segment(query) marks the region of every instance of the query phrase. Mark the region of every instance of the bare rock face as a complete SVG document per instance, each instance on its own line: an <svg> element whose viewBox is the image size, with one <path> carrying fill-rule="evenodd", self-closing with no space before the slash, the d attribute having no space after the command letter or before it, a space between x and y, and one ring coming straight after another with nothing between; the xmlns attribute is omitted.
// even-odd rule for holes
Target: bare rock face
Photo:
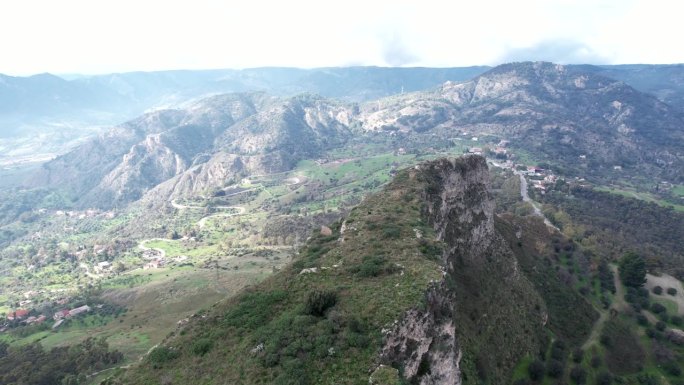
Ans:
<svg viewBox="0 0 684 385"><path fill-rule="evenodd" d="M484 158L477 156L468 156L456 159L443 159L422 164L415 169L413 177L423 182L423 201L427 202L424 213L427 220L433 227L437 236L447 246L442 257L446 276L426 293L425 306L407 311L387 335L379 361L399 368L404 377L412 382L424 385L461 384L464 376L486 377L492 383L505 383L519 358L536 350L543 333L543 319L546 314L543 302L531 283L519 271L516 258L505 241L495 228L494 203L490 193L487 167Z"/></svg>
<svg viewBox="0 0 684 385"><path fill-rule="evenodd" d="M418 383L423 385L434 384L461 384L461 376L460 363L462 356L462 352L456 338L456 328L450 316L451 306L448 296L444 296L443 288L433 287L427 295L430 301L428 311L413 309L408 311L387 337L381 354L381 358L391 364L402 368L404 377L408 379L418 379Z"/></svg>
<svg viewBox="0 0 684 385"><path fill-rule="evenodd" d="M481 256L482 252L489 247L494 239L494 201L490 193L488 170L484 158L472 156L457 159L443 159L423 165L421 171L428 176L429 187L426 191L426 199L428 203L427 215L437 232L437 238L448 243L451 248L447 253L452 255L456 248L467 250L469 256Z"/></svg>

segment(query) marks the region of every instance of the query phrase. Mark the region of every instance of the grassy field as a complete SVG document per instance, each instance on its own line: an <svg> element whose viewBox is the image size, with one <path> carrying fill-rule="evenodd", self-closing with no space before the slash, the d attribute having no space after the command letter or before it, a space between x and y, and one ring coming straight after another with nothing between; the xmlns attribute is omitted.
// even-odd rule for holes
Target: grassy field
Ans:
<svg viewBox="0 0 684 385"><path fill-rule="evenodd" d="M676 195L682 197L684 197L684 185L678 185L672 189L672 192Z"/></svg>
<svg viewBox="0 0 684 385"><path fill-rule="evenodd" d="M684 205L679 205L670 203L660 199L649 193L642 192L638 192L635 190L624 188L620 188L600 186L601 187L596 187L596 190L601 191L607 192L631 198L634 198L657 204L664 207L671 207L677 211L684 211Z"/></svg>
<svg viewBox="0 0 684 385"><path fill-rule="evenodd" d="M230 259L221 259L219 264L204 268L187 266L145 270L137 269L104 282L101 296L106 301L123 306L128 310L119 316L102 316L90 314L82 318L74 318L70 323L55 330L47 330L38 332L23 338L13 338L9 333L0 334L0 339L15 344L23 344L39 341L46 348L74 344L88 337L106 337L111 348L120 350L124 355L126 363L136 361L152 347L174 332L179 321L191 317L199 310L209 308L219 301L238 292L243 288L261 281L282 265L288 261L288 252L283 251L280 259L268 260L248 254Z"/></svg>

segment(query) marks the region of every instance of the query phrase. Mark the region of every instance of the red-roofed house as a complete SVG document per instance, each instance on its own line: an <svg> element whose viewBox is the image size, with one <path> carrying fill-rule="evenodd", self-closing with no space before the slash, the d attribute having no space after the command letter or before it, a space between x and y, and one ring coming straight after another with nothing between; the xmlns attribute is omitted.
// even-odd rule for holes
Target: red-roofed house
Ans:
<svg viewBox="0 0 684 385"><path fill-rule="evenodd" d="M29 310L23 309L18 309L14 311L9 313L7 317L8 320L17 320L25 318L29 313Z"/></svg>

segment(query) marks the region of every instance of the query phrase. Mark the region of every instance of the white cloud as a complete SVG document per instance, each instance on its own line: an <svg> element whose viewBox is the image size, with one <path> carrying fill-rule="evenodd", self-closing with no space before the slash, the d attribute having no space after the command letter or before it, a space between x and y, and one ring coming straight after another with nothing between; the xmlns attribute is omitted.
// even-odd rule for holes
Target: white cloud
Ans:
<svg viewBox="0 0 684 385"><path fill-rule="evenodd" d="M318 1L303 0L279 1L255 0L243 1L195 0L128 0L106 1L84 0L24 0L4 3L0 24L0 73L27 74L42 72L64 73L75 72L90 73L187 68L240 68L260 66L289 66L308 67L350 65L398 65L453 66L496 64L502 60L531 58L555 61L634 62L657 63L684 62L684 51L678 38L684 35L684 29L678 21L679 3L674 1L527 0L509 1L378 0Z"/></svg>

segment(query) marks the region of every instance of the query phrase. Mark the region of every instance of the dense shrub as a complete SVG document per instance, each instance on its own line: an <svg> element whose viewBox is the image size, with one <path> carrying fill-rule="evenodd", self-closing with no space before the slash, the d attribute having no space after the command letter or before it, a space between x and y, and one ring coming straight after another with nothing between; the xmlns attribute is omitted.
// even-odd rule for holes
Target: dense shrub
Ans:
<svg viewBox="0 0 684 385"><path fill-rule="evenodd" d="M670 322L675 325L677 326L681 326L683 322L682 321L682 317L678 316L673 316L670 318Z"/></svg>
<svg viewBox="0 0 684 385"><path fill-rule="evenodd" d="M203 356L211 350L213 346L213 342L211 339L204 337L206 338L200 338L194 342L191 349L194 355Z"/></svg>
<svg viewBox="0 0 684 385"><path fill-rule="evenodd" d="M648 319L645 315L641 314L637 314L636 317L637 323L642 326L646 326L650 324L649 323Z"/></svg>
<svg viewBox="0 0 684 385"><path fill-rule="evenodd" d="M601 290L605 290L610 292L614 294L616 290L614 283L614 274L610 269L607 262L603 259L598 266L598 277L600 282Z"/></svg>
<svg viewBox="0 0 684 385"><path fill-rule="evenodd" d="M323 316L328 309L332 307L336 304L338 299L337 295L334 291L324 290L312 290L309 294L306 300L304 311L305 314L316 316Z"/></svg>
<svg viewBox="0 0 684 385"><path fill-rule="evenodd" d="M638 254L630 252L624 255L621 259L619 265L619 269L620 277L624 285L626 286L638 288L642 286L646 281L646 269L645 260Z"/></svg>
<svg viewBox="0 0 684 385"><path fill-rule="evenodd" d="M662 305L658 303L653 303L651 306L651 311L656 314L662 313L667 311L667 309Z"/></svg>
<svg viewBox="0 0 684 385"><path fill-rule="evenodd" d="M668 374L678 377L682 374L682 371L680 365L675 361L671 361L664 364L663 367Z"/></svg>
<svg viewBox="0 0 684 385"><path fill-rule="evenodd" d="M563 362L553 359L547 364L547 375L553 378L559 378L563 376L563 374L565 367Z"/></svg>
<svg viewBox="0 0 684 385"><path fill-rule="evenodd" d="M663 288L660 286L657 286L653 287L652 291L654 294L661 295L663 292Z"/></svg>
<svg viewBox="0 0 684 385"><path fill-rule="evenodd" d="M383 231L383 237L389 239L395 239L400 238L401 234L401 229L395 225L391 225L389 224L384 226Z"/></svg>
<svg viewBox="0 0 684 385"><path fill-rule="evenodd" d="M586 383L586 379L587 375L586 370L579 366L574 366L570 372L570 377L573 381L574 383L578 385L582 385Z"/></svg>
<svg viewBox="0 0 684 385"><path fill-rule="evenodd" d="M584 355L584 351L580 348L578 348L573 351L573 355L572 356L573 362L578 363L582 362Z"/></svg>
<svg viewBox="0 0 684 385"><path fill-rule="evenodd" d="M39 342L9 346L4 342L0 341L0 384L85 384L85 376L94 372L99 371L117 364L123 360L123 354L118 351L110 351L106 339L96 339L90 337L79 343L71 346L55 347L46 351Z"/></svg>
<svg viewBox="0 0 684 385"><path fill-rule="evenodd" d="M238 305L232 307L224 316L224 325L232 327L253 329L264 324L273 313L273 306L282 301L287 297L286 292L281 290L276 291L247 293L240 298Z"/></svg>
<svg viewBox="0 0 684 385"><path fill-rule="evenodd" d="M667 294L672 295L670 296L675 296L677 294L677 290L674 288L671 287L667 289Z"/></svg>
<svg viewBox="0 0 684 385"><path fill-rule="evenodd" d="M538 381L542 379L544 377L545 367L544 363L540 360L535 360L529 364L528 369L528 373L530 378L534 381Z"/></svg>
<svg viewBox="0 0 684 385"><path fill-rule="evenodd" d="M155 364L161 364L173 360L179 356L179 352L164 346L158 346L151 351L148 356L149 361Z"/></svg>
<svg viewBox="0 0 684 385"><path fill-rule="evenodd" d="M642 370L645 360L645 353L637 335L631 323L619 318L615 318L608 321L604 324L604 329L601 338L603 342L605 338L606 354L605 358L608 369L613 373L620 375L635 373Z"/></svg>
<svg viewBox="0 0 684 385"><path fill-rule="evenodd" d="M666 324L664 322L660 321L655 324L655 327L657 330L662 332L663 331L666 329Z"/></svg>
<svg viewBox="0 0 684 385"><path fill-rule="evenodd" d="M361 264L351 267L349 271L361 277L376 277L385 274L390 274L396 271L398 269L395 265L388 263L385 257L379 256L364 256Z"/></svg>
<svg viewBox="0 0 684 385"><path fill-rule="evenodd" d="M596 380L596 385L611 385L613 381L613 377L609 372L603 371L597 375Z"/></svg>

